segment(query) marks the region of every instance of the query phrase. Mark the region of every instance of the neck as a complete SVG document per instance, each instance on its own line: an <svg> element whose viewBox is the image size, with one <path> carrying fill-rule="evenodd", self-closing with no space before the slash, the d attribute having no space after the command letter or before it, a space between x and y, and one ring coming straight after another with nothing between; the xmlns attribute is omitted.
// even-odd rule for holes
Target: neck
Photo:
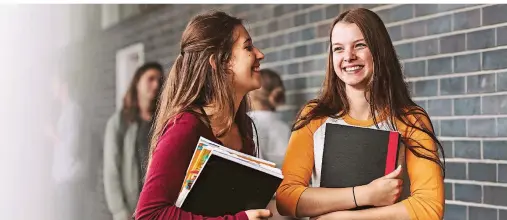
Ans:
<svg viewBox="0 0 507 220"><path fill-rule="evenodd" d="M357 89L350 86L346 86L346 92L350 108L349 110L349 114L352 118L360 120L366 120L370 118L371 116L370 106L365 96L364 89Z"/></svg>
<svg viewBox="0 0 507 220"><path fill-rule="evenodd" d="M138 97L138 103L140 111L139 113L141 118L148 121L149 120L151 119L152 113L150 112L151 102L151 101L147 99L143 99L140 97Z"/></svg>
<svg viewBox="0 0 507 220"><path fill-rule="evenodd" d="M245 95L246 94L236 94L235 98L234 99L234 115L236 114L238 110L242 100ZM204 110L208 116L210 115L214 115L219 111L216 107L215 104L211 104L211 105L204 107ZM219 127L226 126L224 125L220 125L221 122L218 122L213 119L213 117L210 117L211 122L213 130L215 130L215 129L219 130Z"/></svg>

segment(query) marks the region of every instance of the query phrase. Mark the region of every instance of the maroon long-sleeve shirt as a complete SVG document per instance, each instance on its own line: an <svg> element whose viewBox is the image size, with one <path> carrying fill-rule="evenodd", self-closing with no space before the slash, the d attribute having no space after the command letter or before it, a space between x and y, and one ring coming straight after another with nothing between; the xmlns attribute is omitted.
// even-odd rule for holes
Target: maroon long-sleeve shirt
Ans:
<svg viewBox="0 0 507 220"><path fill-rule="evenodd" d="M214 217L210 217L192 214L179 208L174 205L180 191L186 172L199 138L202 136L217 143L222 144L213 134L211 129L204 124L197 116L191 113L186 112L179 115L175 121L169 123L159 140L153 155L151 164L147 174L147 178L142 191L137 205L136 214L136 219L163 220L171 220L175 219L188 220L198 220L202 219L215 220L248 220L247 214L243 211L233 215ZM216 202L220 202L219 197ZM250 146L243 149L248 149Z"/></svg>

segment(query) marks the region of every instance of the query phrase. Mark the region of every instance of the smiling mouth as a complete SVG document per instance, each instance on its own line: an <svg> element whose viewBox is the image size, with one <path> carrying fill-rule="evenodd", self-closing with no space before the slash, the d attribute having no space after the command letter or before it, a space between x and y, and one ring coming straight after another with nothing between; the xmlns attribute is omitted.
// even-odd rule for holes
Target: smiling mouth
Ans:
<svg viewBox="0 0 507 220"><path fill-rule="evenodd" d="M357 66L352 66L343 68L341 69L345 72L354 73L362 69L363 69L364 66L362 65L355 65Z"/></svg>
<svg viewBox="0 0 507 220"><path fill-rule="evenodd" d="M256 72L260 72L261 68L260 70L260 66L255 66L251 69Z"/></svg>

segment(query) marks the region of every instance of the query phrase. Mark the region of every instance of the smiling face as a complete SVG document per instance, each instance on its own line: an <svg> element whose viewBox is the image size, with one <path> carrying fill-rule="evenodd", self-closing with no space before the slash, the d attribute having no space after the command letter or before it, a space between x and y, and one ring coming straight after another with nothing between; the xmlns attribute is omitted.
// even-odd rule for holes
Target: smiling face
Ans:
<svg viewBox="0 0 507 220"><path fill-rule="evenodd" d="M366 88L367 84L373 73L374 67L372 55L366 43L362 33L357 25L353 23L339 22L333 27L331 38L332 50L333 68L339 79L344 82L347 87L352 87L363 90Z"/></svg>
<svg viewBox="0 0 507 220"><path fill-rule="evenodd" d="M242 93L246 93L253 90L261 88L260 62L264 57L264 55L258 48L254 47L251 39L249 34L243 25L237 25L234 31L235 39L232 49L232 58L230 64L230 69L234 73L233 84L235 90Z"/></svg>

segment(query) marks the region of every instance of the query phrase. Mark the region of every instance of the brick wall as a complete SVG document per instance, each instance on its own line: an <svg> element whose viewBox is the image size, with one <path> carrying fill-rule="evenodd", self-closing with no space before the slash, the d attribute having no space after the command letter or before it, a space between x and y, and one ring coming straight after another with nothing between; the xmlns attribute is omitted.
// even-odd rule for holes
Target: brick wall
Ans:
<svg viewBox="0 0 507 220"><path fill-rule="evenodd" d="M507 5L363 5L378 13L385 22L403 65L414 99L429 112L437 133L443 142L447 157L446 200L446 219L479 219L486 220L507 219L507 20ZM247 20L247 26L256 46L262 49L266 56L261 66L272 68L282 74L287 90L288 105L281 113L286 121L291 121L302 104L316 95L324 77L328 29L333 17L354 5L242 5L224 6L216 5L210 7L224 10ZM198 5L168 5L149 14L136 16L88 40L87 45L94 45L87 49L93 68L86 79L93 87L85 98L90 116L94 117L94 126L97 138L101 138L106 119L114 110L114 88L115 54L117 50L134 43L141 42L145 44L147 60L159 60L168 69L178 53L181 32L191 16L205 7Z"/></svg>

